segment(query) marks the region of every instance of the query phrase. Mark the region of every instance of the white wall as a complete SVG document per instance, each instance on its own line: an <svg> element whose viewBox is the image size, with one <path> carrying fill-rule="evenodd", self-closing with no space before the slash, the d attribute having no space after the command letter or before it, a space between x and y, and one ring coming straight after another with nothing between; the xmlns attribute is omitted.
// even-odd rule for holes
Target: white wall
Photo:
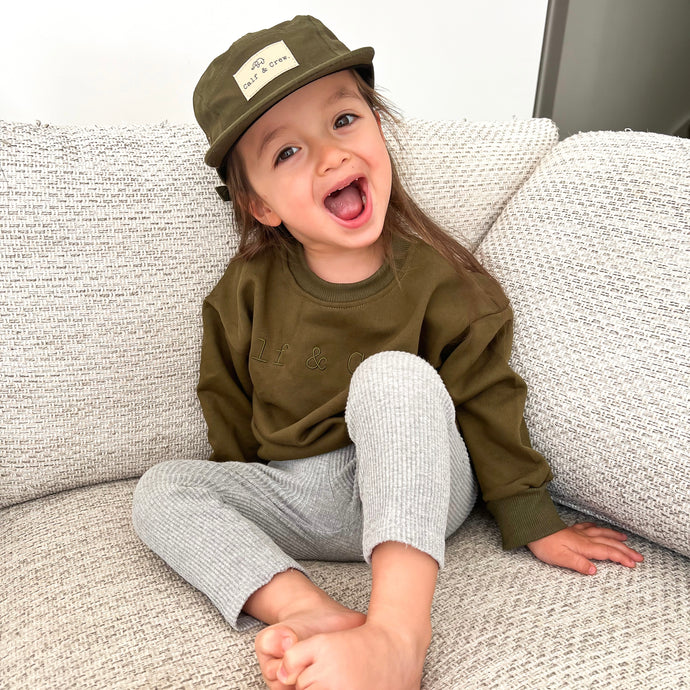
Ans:
<svg viewBox="0 0 690 690"><path fill-rule="evenodd" d="M502 119L531 116L536 86L547 0L432 0L410 3L399 0L354 0L323 2L288 0L249 2L195 0L8 0L3 10L0 31L0 119L63 124L116 124L124 122L193 122L190 93L209 62L239 36L306 12L320 18L351 48L372 45L376 50L375 66L378 84L406 116L451 119Z"/></svg>

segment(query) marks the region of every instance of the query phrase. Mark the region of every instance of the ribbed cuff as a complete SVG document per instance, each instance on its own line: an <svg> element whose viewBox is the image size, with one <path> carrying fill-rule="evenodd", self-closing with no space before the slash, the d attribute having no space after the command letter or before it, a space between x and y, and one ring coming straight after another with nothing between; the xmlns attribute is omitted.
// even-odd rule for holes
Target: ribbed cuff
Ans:
<svg viewBox="0 0 690 690"><path fill-rule="evenodd" d="M558 513L550 496L545 487L528 489L521 494L503 499L487 502L487 507L494 517L498 525L502 535L504 549L509 550L519 547L565 528L565 524Z"/></svg>

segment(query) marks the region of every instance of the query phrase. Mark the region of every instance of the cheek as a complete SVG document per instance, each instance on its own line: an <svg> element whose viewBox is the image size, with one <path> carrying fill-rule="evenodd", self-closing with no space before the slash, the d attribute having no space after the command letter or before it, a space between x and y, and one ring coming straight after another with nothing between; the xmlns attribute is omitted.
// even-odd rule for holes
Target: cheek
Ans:
<svg viewBox="0 0 690 690"><path fill-rule="evenodd" d="M271 201L270 207L288 228L296 224L304 223L309 216L317 210L312 186L295 174L283 180L271 190L269 197Z"/></svg>
<svg viewBox="0 0 690 690"><path fill-rule="evenodd" d="M300 211L307 211L310 203L315 201L314 194L314 190L312 176L300 173L296 166L290 173L283 178L280 184L275 190L274 196L277 200L277 204L287 209Z"/></svg>
<svg viewBox="0 0 690 690"><path fill-rule="evenodd" d="M385 187L383 191L387 191L389 197L392 185L392 166L389 154L385 148L381 156L378 166L382 186Z"/></svg>
<svg viewBox="0 0 690 690"><path fill-rule="evenodd" d="M381 133L373 136L368 149L373 152L373 159L378 170L380 170L383 175L387 175L390 179L392 177L391 166L391 158Z"/></svg>

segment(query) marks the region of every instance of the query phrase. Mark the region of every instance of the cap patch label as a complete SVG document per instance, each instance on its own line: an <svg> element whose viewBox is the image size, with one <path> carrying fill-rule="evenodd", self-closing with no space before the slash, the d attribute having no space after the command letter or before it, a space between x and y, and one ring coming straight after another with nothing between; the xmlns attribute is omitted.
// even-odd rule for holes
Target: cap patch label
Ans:
<svg viewBox="0 0 690 690"><path fill-rule="evenodd" d="M248 101L265 86L281 74L300 65L282 39L262 49L249 58L233 76L243 94Z"/></svg>

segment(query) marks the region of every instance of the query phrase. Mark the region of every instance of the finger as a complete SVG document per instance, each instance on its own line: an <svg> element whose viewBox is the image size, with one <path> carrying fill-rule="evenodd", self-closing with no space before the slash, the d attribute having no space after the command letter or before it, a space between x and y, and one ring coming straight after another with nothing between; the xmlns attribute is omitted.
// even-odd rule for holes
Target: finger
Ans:
<svg viewBox="0 0 690 690"><path fill-rule="evenodd" d="M645 559L644 555L640 553L633 549L630 549L631 553L630 552L630 557L637 563L642 563Z"/></svg>
<svg viewBox="0 0 690 690"><path fill-rule="evenodd" d="M570 569L585 575L594 575L597 571L596 566L584 555L572 550L568 549L562 551L558 558L551 560L552 565L556 565Z"/></svg>
<svg viewBox="0 0 690 690"><path fill-rule="evenodd" d="M588 530L588 534L593 537L601 537L605 538L614 539L618 541L626 541L628 537L626 534L617 531L609 528L595 526L592 530Z"/></svg>
<svg viewBox="0 0 690 690"><path fill-rule="evenodd" d="M627 567L634 568L641 554L637 554L637 559L633 556L637 553L618 542L611 543L593 542L587 549L585 553L587 557L602 561L610 561L618 563Z"/></svg>
<svg viewBox="0 0 690 690"><path fill-rule="evenodd" d="M644 561L644 556L630 547L625 544L623 544L620 540L616 541L614 539L613 543L609 542L610 545L626 557L634 562L640 562Z"/></svg>
<svg viewBox="0 0 690 690"><path fill-rule="evenodd" d="M626 534L617 531L610 528L602 527L590 522L573 524L573 528L586 534L591 537L598 537L611 538L620 541L624 541L628 538Z"/></svg>

